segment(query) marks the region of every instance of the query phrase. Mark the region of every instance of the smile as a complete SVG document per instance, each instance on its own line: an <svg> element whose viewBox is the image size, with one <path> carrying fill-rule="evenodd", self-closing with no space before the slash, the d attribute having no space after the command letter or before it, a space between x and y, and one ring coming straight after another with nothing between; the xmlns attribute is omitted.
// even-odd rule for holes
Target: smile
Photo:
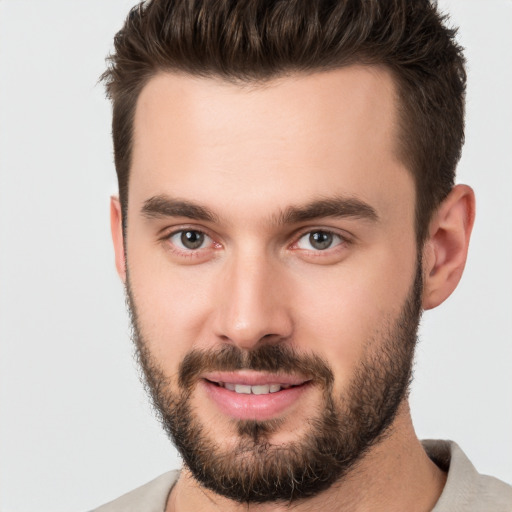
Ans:
<svg viewBox="0 0 512 512"><path fill-rule="evenodd" d="M299 376L279 375L272 375L251 371L240 371L236 372L220 372L203 375L200 384L208 400L214 403L219 410L229 417L237 419L267 420L285 415L294 407L298 405L305 393L312 388L312 381Z"/></svg>
<svg viewBox="0 0 512 512"><path fill-rule="evenodd" d="M254 386L243 384L237 384L229 382L224 383L224 382L213 383L228 390L236 393L243 394L251 394L260 395L279 392L279 391L293 387L292 385L288 384L272 384L254 385Z"/></svg>

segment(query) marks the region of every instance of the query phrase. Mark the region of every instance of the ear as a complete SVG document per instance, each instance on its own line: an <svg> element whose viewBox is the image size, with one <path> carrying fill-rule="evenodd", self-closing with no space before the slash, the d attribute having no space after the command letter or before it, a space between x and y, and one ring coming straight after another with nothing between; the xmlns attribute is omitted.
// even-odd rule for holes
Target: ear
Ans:
<svg viewBox="0 0 512 512"><path fill-rule="evenodd" d="M455 289L459 282L465 266L470 238L475 216L475 199L473 190L467 185L456 185L444 201L443 201L430 222L428 238L425 243L423 251L423 307L426 311L439 305L448 298Z"/></svg>
<svg viewBox="0 0 512 512"><path fill-rule="evenodd" d="M110 211L111 231L115 255L115 263L118 275L124 283L126 280L126 261L125 257L123 233L122 218L122 211L120 202L118 197L112 196L110 203Z"/></svg>

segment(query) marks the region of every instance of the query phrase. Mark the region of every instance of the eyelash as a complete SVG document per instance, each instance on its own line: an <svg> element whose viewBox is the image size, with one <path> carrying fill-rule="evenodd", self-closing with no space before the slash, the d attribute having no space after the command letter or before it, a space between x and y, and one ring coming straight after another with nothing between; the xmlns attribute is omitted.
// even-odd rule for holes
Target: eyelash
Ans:
<svg viewBox="0 0 512 512"><path fill-rule="evenodd" d="M308 231L304 231L297 237L295 242L292 245L292 247L297 247L298 250L302 250L307 251L312 253L316 256L320 256L324 253L326 254L330 254L340 246L345 246L349 244L349 240L347 236L341 234L331 230L325 229L309 229ZM301 240L309 235L310 239L313 234L321 234L325 235L329 235L334 239L332 240L339 239L338 243L333 242L324 249L302 249L298 246Z"/></svg>
<svg viewBox="0 0 512 512"><path fill-rule="evenodd" d="M223 246L214 240L205 230L192 227L181 227L180 229L176 229L162 237L162 241L166 242L169 249L174 253L181 257L192 258L204 256L204 251L210 249L218 249ZM302 231L294 236L294 242L288 246L289 248L302 251L307 252L315 257L320 257L330 255L335 251L343 248L353 243L347 235L336 232L332 230L319 228L313 229L310 228L306 231ZM178 235L182 235L187 232L193 232L204 236L211 240L210 246L193 249L181 248L171 241L172 237ZM329 235L340 241L334 245L330 245L324 249L301 249L298 245L302 239L316 233L321 233L325 235Z"/></svg>
<svg viewBox="0 0 512 512"><path fill-rule="evenodd" d="M191 227L181 227L180 229L176 229L171 232L164 235L160 240L167 243L167 248L173 253L181 257L190 258L200 258L204 256L204 251L210 248L220 248L221 244L214 241L213 237L202 229ZM202 247L195 249L181 248L171 241L172 238L177 235L182 235L187 232L191 232L199 234L211 240L210 247Z"/></svg>

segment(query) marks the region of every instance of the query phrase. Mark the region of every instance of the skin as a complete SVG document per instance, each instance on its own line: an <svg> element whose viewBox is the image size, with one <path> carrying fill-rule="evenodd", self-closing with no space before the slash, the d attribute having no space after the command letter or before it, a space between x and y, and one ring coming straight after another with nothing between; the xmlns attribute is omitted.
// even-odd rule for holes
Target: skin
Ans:
<svg viewBox="0 0 512 512"><path fill-rule="evenodd" d="M415 188L412 175L397 156L396 90L391 75L385 69L353 66L334 71L285 77L260 86L228 84L216 79L201 79L175 74L160 74L150 80L139 97L135 116L133 157L129 188L126 241L123 236L119 201L112 198L111 215L117 270L126 283L127 262L141 328L151 353L174 383L179 362L193 348L213 348L228 342L249 350L263 343L288 343L299 351L313 352L328 361L334 372L334 392L342 396L365 350L379 351L379 331L396 318L412 285L417 257L414 227ZM386 438L370 450L353 473L314 498L294 505L294 510L430 511L441 493L446 477L428 458L414 432L407 402L403 402ZM435 213L423 251L423 309L435 308L452 293L463 272L474 214L474 197L471 188L458 184ZM372 207L378 218L326 216L290 224L278 222L279 214L291 207L306 205L317 199L354 197ZM245 510L249 509L201 488L185 469L169 498L167 512L193 510ZM282 425L270 438L274 445L299 439L320 398L313 387L282 415ZM236 445L237 435L233 422L197 387L191 398L203 424L216 426L210 433L228 448ZM193 202L212 211L217 218L207 221L180 216L144 215L143 207L147 200L158 195ZM179 247L179 236L170 236L181 228L204 231L209 237L201 249L192 251ZM316 229L336 234L333 245L323 252L308 245L308 234ZM287 506L266 504L250 506L250 510L285 510Z"/></svg>

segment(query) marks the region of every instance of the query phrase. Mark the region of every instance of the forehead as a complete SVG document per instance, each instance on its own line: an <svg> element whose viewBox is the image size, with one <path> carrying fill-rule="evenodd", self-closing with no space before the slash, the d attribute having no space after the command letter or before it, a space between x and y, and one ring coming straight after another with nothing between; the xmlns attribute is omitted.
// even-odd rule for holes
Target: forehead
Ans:
<svg viewBox="0 0 512 512"><path fill-rule="evenodd" d="M194 201L207 204L217 200L235 204L238 199L244 207L266 208L270 202L295 203L331 193L360 196L371 203L377 201L385 188L393 187L393 180L411 180L396 155L397 125L396 93L392 75L380 67L350 66L342 69L320 73L291 75L261 84L235 84L216 79L197 78L181 74L162 73L152 78L141 92L136 106L129 197L142 201L154 195L165 193L177 197L194 195Z"/></svg>

